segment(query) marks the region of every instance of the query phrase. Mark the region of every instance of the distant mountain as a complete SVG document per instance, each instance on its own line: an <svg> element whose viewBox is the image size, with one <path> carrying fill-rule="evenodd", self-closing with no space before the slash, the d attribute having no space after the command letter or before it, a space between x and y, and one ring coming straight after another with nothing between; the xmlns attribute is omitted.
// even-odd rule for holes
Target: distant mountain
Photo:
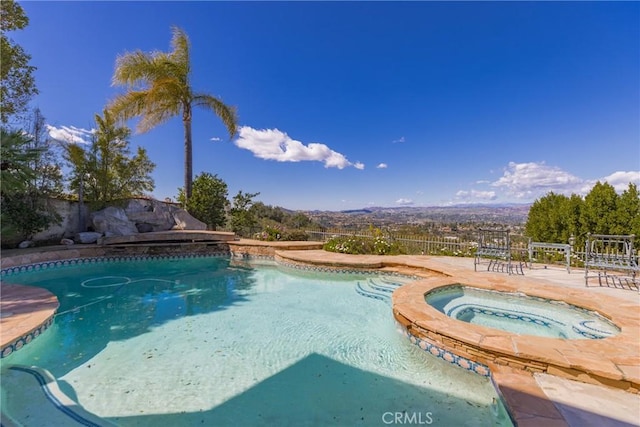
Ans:
<svg viewBox="0 0 640 427"><path fill-rule="evenodd" d="M368 214L373 212L373 210L369 209L357 209L355 210L345 210L339 211L340 213L349 214Z"/></svg>
<svg viewBox="0 0 640 427"><path fill-rule="evenodd" d="M505 224L524 224L527 219L531 204L504 203L502 204L465 204L441 206L418 207L414 206L394 207L370 207L359 209L336 211L307 211L306 214L315 219L325 223L337 224L374 222L384 224L416 224L430 222L453 223L484 223L489 222Z"/></svg>

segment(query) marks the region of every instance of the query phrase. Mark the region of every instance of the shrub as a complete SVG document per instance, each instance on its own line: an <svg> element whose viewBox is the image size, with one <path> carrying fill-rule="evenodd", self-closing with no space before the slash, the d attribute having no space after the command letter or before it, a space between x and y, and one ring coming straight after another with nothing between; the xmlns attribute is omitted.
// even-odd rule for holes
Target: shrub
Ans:
<svg viewBox="0 0 640 427"><path fill-rule="evenodd" d="M386 255L395 255L404 253L401 247L397 242L391 241L383 236L379 235L373 237L353 236L335 236L328 240L322 247L325 251L349 254L363 254Z"/></svg>
<svg viewBox="0 0 640 427"><path fill-rule="evenodd" d="M272 226L266 226L263 231L256 233L255 237L257 240L270 241L277 241L281 240L283 233L279 226L274 225Z"/></svg>
<svg viewBox="0 0 640 427"><path fill-rule="evenodd" d="M290 241L306 241L309 239L309 235L305 232L301 230L291 230L293 231L288 231L286 232L281 240Z"/></svg>
<svg viewBox="0 0 640 427"><path fill-rule="evenodd" d="M54 210L49 207L44 199L35 193L19 193L2 195L2 234L13 235L21 239L31 239L36 233L45 229L55 223L60 223L61 218Z"/></svg>
<svg viewBox="0 0 640 427"><path fill-rule="evenodd" d="M278 225L268 225L270 226L265 226L264 230L256 233L254 237L258 240L269 241L304 241L308 240L308 235L304 231L300 230L295 230L289 231L285 229Z"/></svg>

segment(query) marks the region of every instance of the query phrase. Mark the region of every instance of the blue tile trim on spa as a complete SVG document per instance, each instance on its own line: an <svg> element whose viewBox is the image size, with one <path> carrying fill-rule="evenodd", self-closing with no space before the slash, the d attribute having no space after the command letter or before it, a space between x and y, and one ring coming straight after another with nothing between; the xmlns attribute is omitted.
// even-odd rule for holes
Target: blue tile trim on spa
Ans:
<svg viewBox="0 0 640 427"><path fill-rule="evenodd" d="M398 323L397 328L401 334L409 339L411 343L432 355L464 369L486 377L490 377L490 370L488 366L457 355L436 345L432 342L425 339L414 336Z"/></svg>
<svg viewBox="0 0 640 427"><path fill-rule="evenodd" d="M561 300L555 300L537 296L527 295L522 293L510 292L517 295L520 298L527 300L562 306L571 310L596 316L601 318L606 322L610 323L615 328L619 330L618 326L612 323L608 319L597 312L589 309L571 304ZM572 326L573 331L589 339L602 339L612 336L611 332L599 330L584 324L589 321L584 321L579 324L595 333L584 331ZM566 327L566 324L557 320L541 315L517 311L513 311L513 314L520 314L525 316L517 318L520 320L529 321L547 327L551 326L547 324L542 325L535 320L537 320L544 323L544 319L551 323L555 323ZM431 296L439 293L450 292L452 287L458 287L462 289L469 287L463 284L453 284L433 289L427 294ZM496 315L496 313L486 312L483 310L497 311L495 308L476 305L483 314ZM490 289L481 288L481 292L504 294L504 292ZM446 314L451 317L450 313L461 306L461 304L449 310ZM507 315L503 317L511 317ZM538 319L533 318L538 316Z"/></svg>

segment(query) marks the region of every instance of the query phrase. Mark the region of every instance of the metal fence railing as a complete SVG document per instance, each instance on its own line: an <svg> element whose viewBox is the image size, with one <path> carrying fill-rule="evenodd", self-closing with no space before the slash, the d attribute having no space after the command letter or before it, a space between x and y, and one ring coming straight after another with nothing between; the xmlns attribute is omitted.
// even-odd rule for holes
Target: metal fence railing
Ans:
<svg viewBox="0 0 640 427"><path fill-rule="evenodd" d="M464 234L451 234L439 236L433 235L411 235L396 233L386 231L381 233L386 239L400 244L405 253L413 255L417 254L430 255L446 255L474 257L477 246L477 236L468 233ZM330 229L326 230L305 230L310 240L325 242L334 237L347 237L352 236L366 238L372 238L378 236L375 232L364 230L354 231L339 229ZM526 243L514 242L511 247L514 255L517 259L524 259L527 252L527 248Z"/></svg>
<svg viewBox="0 0 640 427"><path fill-rule="evenodd" d="M383 231L382 233L384 237L401 245L405 253L412 255L449 255L467 257L474 257L478 244L477 233L464 232L460 233L452 232L446 235L413 235ZM566 253L560 253L556 250L544 247L536 247L532 257L530 250L529 239L523 236L513 235L511 241L511 255L513 260L517 261L550 264L567 267L567 260ZM375 232L367 230L349 230L336 228L319 230L310 229L304 230L311 240L325 242L334 237L340 236L345 237L353 236L357 237L372 238L376 236ZM570 266L575 267L583 267L585 254L583 245L575 245L570 248ZM546 244L551 247L556 244Z"/></svg>

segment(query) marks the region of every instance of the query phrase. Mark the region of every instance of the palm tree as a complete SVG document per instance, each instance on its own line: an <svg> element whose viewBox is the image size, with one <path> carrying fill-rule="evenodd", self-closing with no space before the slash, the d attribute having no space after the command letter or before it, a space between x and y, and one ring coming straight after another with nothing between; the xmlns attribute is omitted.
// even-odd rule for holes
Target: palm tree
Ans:
<svg viewBox="0 0 640 427"><path fill-rule="evenodd" d="M184 128L184 183L186 199L190 198L192 191L192 110L194 106L206 108L213 111L221 120L227 129L231 139L237 130L237 118L235 108L226 105L220 99L205 93L194 92L189 80L191 70L190 63L190 49L189 40L185 32L177 27L172 27L171 52L158 52L146 53L141 51L129 52L118 56L112 81L113 85L128 85L128 91L118 96L107 107L115 117L126 120L139 116L141 118L136 129L138 133L146 132L176 116L181 114Z"/></svg>

